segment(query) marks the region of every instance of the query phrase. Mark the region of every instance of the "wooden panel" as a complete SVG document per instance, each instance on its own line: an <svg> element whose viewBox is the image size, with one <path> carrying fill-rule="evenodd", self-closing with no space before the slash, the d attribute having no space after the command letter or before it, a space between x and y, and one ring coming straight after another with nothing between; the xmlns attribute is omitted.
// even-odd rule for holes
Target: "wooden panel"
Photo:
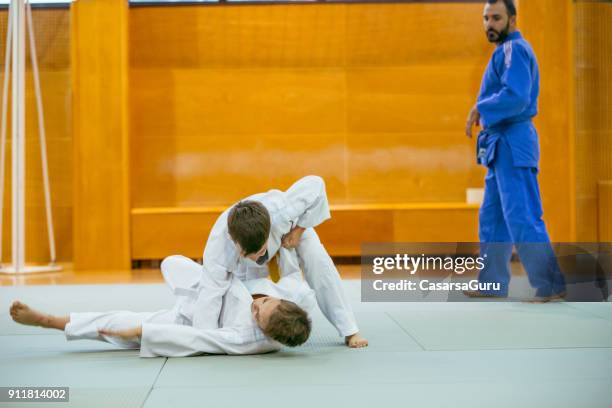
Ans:
<svg viewBox="0 0 612 408"><path fill-rule="evenodd" d="M348 142L348 196L350 202L423 202L448 201L453 202L465 200L465 188L470 187L482 187L485 169L475 164L473 148L469 139L459 133L438 133L350 134ZM374 147L372 140L377 140Z"/></svg>
<svg viewBox="0 0 612 408"><path fill-rule="evenodd" d="M152 213L133 214L131 223L132 231L132 259L160 259L173 254L180 254L194 258L201 258L210 230L222 211L217 212L189 213L160 214Z"/></svg>
<svg viewBox="0 0 612 408"><path fill-rule="evenodd" d="M131 75L133 94L135 130L146 134L136 134L135 137L148 137L171 136L178 139L201 135L243 134L247 136L279 133L286 134L343 132L345 127L344 114L344 72L334 69L310 71L306 70L202 70L132 70ZM168 109L168 96L172 95L170 109ZM152 91L148 86L156 88Z"/></svg>
<svg viewBox="0 0 612 408"><path fill-rule="evenodd" d="M355 69L349 69L347 73L347 127L349 132L383 133L388 132L456 132L458 137L462 135L460 131L464 126L466 116L477 94L484 65L477 65L474 60L464 60L465 65L452 67L433 65L412 65L400 68L392 67L379 67Z"/></svg>
<svg viewBox="0 0 612 408"><path fill-rule="evenodd" d="M604 181L599 183L598 200L598 212L599 216L598 235L599 242L612 243L612 181Z"/></svg>
<svg viewBox="0 0 612 408"><path fill-rule="evenodd" d="M394 211L394 221L395 231L393 237L393 242L478 242L478 206L466 204L463 208L428 210L402 211Z"/></svg>
<svg viewBox="0 0 612 408"><path fill-rule="evenodd" d="M429 65L416 61L409 65L399 66L384 66L350 67L346 70L348 87L351 91L359 94L364 93L371 93L375 95L387 95L391 97L409 94L414 96L423 95L439 96L448 95L469 95L473 100L474 94L478 92L482 75L484 71L483 65L473 59L465 59L462 64L450 67L438 64ZM442 116L446 112L439 112Z"/></svg>
<svg viewBox="0 0 612 408"><path fill-rule="evenodd" d="M597 242L599 238L598 237L598 202L597 195L593 197L578 197L576 201L578 222L577 225L577 239L581 242Z"/></svg>
<svg viewBox="0 0 612 408"><path fill-rule="evenodd" d="M456 132L458 137L463 135L457 130L465 126L465 111L469 112L474 99L467 95L431 95L427 94L417 95L396 95L392 96L379 93L378 89L361 94L349 94L347 98L348 110L347 114L348 120L347 127L352 132L365 132L369 133L380 132L405 132L409 131L420 132L434 131L443 132Z"/></svg>
<svg viewBox="0 0 612 408"><path fill-rule="evenodd" d="M128 104L127 93L128 66L127 41L127 2L120 0L78 1L72 5L72 40L74 90L73 117L75 170L74 219L74 269L106 269L130 267L128 138L127 115Z"/></svg>
<svg viewBox="0 0 612 408"><path fill-rule="evenodd" d="M133 89L131 102L144 110L133 113L131 140L133 154L132 167L132 199L135 206L152 205L183 205L228 203L255 192L284 187L310 172L324 176L328 182L328 192L331 198L344 199L344 150L343 75L332 70L320 72L244 70L238 71L204 70L161 71L131 70ZM165 101L169 93L177 95L175 101L182 101L180 109ZM171 78L155 84L155 78Z"/></svg>
<svg viewBox="0 0 612 408"><path fill-rule="evenodd" d="M539 113L534 122L540 136L541 157L539 178L544 210L544 216L552 241L566 242L576 240L576 231L575 172L573 163L575 159L574 99L573 90L573 0L539 0L521 2L518 12L519 27L525 37L533 47L537 57L541 73L539 105Z"/></svg>
<svg viewBox="0 0 612 408"><path fill-rule="evenodd" d="M409 205L384 204L380 205L344 205L332 206L332 218L316 229L326 249L333 256L359 256L361 252L361 244L368 242L400 242L477 241L477 228L478 206L459 203L430 204L422 203ZM132 210L132 242L134 259L160 259L176 253L195 258L201 257L209 233L216 219L225 208L221 207L177 208L141 208Z"/></svg>
<svg viewBox="0 0 612 408"><path fill-rule="evenodd" d="M389 210L355 209L357 210L332 210L332 218L324 223L316 229L324 246L332 256L361 256L361 244L369 242L387 242L393 234L393 211Z"/></svg>
<svg viewBox="0 0 612 408"><path fill-rule="evenodd" d="M221 211L211 211L205 210L201 212L179 212L160 214L149 212L142 213L137 212L132 215L133 259L161 259L171 254L181 254L195 258L201 257L209 232ZM380 241L386 241L392 234L392 213L388 211L384 212L357 211L351 212L334 213L332 220L325 223L317 229L326 248L333 256L359 256L361 242Z"/></svg>
<svg viewBox="0 0 612 408"><path fill-rule="evenodd" d="M482 171L474 164L472 143L461 135L466 114L475 96L490 49L480 27L480 5L383 4L377 5L356 4L352 5L293 5L222 7L135 8L131 10L131 93L132 199L134 206L205 205L231 202L253 192L281 187L306 174L319 174L327 180L331 201L340 202L463 200L465 188L482 186ZM377 161L381 153L391 156L398 171L383 174L384 163ZM398 183L400 193L395 196L387 189L369 187L389 184L391 179ZM439 16L441 11L460 22L451 30ZM425 36L419 26L424 20L432 25ZM440 137L432 148L422 146L426 140ZM442 167L429 175L422 173L444 161ZM449 178L437 179L440 173L454 176L449 186ZM466 40L457 38L457 31L470 38Z"/></svg>
<svg viewBox="0 0 612 408"><path fill-rule="evenodd" d="M343 104L344 72L333 69L300 71L267 69L263 70L191 70L174 71L174 95L181 103L180 109L175 111L176 131L179 137L188 134L196 129L199 134L293 134L323 132L338 132L344 130Z"/></svg>
<svg viewBox="0 0 612 408"><path fill-rule="evenodd" d="M429 2L424 4L389 3L385 4L362 4L350 5L347 10L347 57L349 66L388 66L417 64L421 65L444 66L462 65L467 61L482 67L483 72L490 52L488 44L482 30L481 18L483 5L464 3L443 3Z"/></svg>
<svg viewBox="0 0 612 408"><path fill-rule="evenodd" d="M299 178L305 176L305 163L308 163L308 171L325 177L329 197L335 200L343 201L345 197L345 179L343 135L308 134L301 135L303 142L300 146L294 140L283 135L272 135L248 145L241 136L221 135L214 137L200 137L186 138L166 149L166 143L139 143L136 148L140 151L134 158L132 164L132 200L134 206L154 205L159 206L213 204L227 204L252 194L275 188L286 189Z"/></svg>
<svg viewBox="0 0 612 408"><path fill-rule="evenodd" d="M346 5L246 5L223 7L200 7L196 6L170 7L139 7L130 9L130 35L132 43L130 63L132 67L171 67L175 68L196 67L326 67L343 65L345 60L346 36L345 21Z"/></svg>
<svg viewBox="0 0 612 408"><path fill-rule="evenodd" d="M609 22L612 18L612 2L597 2L577 1L575 5L575 25L576 39L575 43L576 83L576 159L578 240L592 242L597 240L610 241L609 234L607 240L602 238L601 229L606 230L606 222L598 218L598 189L597 182L603 180L612 180L612 121L610 99L612 92L612 39ZM602 218L602 209L600 201L599 217Z"/></svg>

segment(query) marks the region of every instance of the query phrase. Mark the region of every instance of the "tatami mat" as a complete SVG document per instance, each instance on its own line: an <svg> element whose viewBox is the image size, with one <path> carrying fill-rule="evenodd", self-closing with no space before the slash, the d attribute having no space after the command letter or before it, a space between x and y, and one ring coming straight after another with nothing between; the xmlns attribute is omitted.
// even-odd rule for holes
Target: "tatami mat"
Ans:
<svg viewBox="0 0 612 408"><path fill-rule="evenodd" d="M271 384L264 387L222 387L207 389L204 394L201 388L155 388L147 400L144 408L163 408L171 406L179 406L183 408L193 408L207 406L213 400L215 407L224 408L260 407L279 408L345 407L356 408L387 407L415 407L442 408L455 407L488 408L544 407L567 408L585 407L594 408L609 408L612 395L607 380L550 381L534 383L520 382L478 382L393 384L351 385L320 385L304 387L300 385L282 386Z"/></svg>
<svg viewBox="0 0 612 408"><path fill-rule="evenodd" d="M432 310L421 310L410 313L395 311L387 312L399 325L412 334L417 341L429 350L467 350L500 349L557 348L608 347L612 346L612 322L583 310L571 307L564 303L537 304L515 303L498 303L496 307L489 307L485 304L479 304L480 308L469 310Z"/></svg>
<svg viewBox="0 0 612 408"><path fill-rule="evenodd" d="M12 299L20 299L33 307L59 314L75 311L98 311L128 309L137 311L156 310L172 306L172 296L163 284L0 287L0 386L70 386L70 407L233 407L254 406L302 408L336 406L365 407L378 406L455 407L612 407L612 307L607 303L576 303L538 304L486 302L452 303L361 303L359 281L345 281L345 287L363 334L370 340L370 348L353 350L346 348L341 337L318 311L313 315L313 334L304 346L264 355L248 356L207 356L184 358L139 358L137 350L121 350L112 345L93 341L66 341L61 332L19 326L10 320L8 308ZM0 403L0 406L41 406L27 403Z"/></svg>

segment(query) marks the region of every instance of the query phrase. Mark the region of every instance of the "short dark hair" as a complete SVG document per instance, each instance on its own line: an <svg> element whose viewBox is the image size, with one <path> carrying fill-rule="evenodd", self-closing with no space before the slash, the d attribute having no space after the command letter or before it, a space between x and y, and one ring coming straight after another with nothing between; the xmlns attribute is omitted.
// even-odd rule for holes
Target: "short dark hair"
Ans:
<svg viewBox="0 0 612 408"><path fill-rule="evenodd" d="M246 255L255 253L263 247L269 237L271 225L270 216L266 208L260 202L245 200L236 204L230 211L228 217L228 228L230 236L234 241L238 243Z"/></svg>
<svg viewBox="0 0 612 408"><path fill-rule="evenodd" d="M286 300L280 300L280 303L270 316L267 326L263 330L266 335L282 344L291 347L296 347L306 342L311 332L311 322L307 314L304 310L294 303Z"/></svg>
<svg viewBox="0 0 612 408"><path fill-rule="evenodd" d="M487 3L492 4L494 4L498 2L498 1L502 1L505 5L509 16L516 16L517 14L516 7L514 1L515 0L487 0Z"/></svg>

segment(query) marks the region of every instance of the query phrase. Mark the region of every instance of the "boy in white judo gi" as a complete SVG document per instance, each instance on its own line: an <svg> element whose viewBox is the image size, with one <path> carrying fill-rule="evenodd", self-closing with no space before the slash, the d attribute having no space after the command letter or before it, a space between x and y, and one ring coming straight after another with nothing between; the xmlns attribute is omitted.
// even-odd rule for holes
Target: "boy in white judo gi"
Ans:
<svg viewBox="0 0 612 408"><path fill-rule="evenodd" d="M36 311L18 301L14 301L9 311L14 321L22 324L64 330L67 340L86 339L105 341L126 348L140 348L140 357L166 356L171 357L188 356L202 354L250 354L265 353L279 350L283 344L292 347L304 343L310 334L311 322L305 310L312 310L315 303L313 291L302 281L295 255L288 252L282 259L292 264L280 266L285 272L277 285L268 279L253 279L245 284L236 277L232 277L227 293L223 296L220 316L214 329L198 329L193 327L190 319L197 296L204 296L199 287L202 271L201 265L185 257L175 256L166 258L162 264L162 272L166 281L178 299L173 309L140 313L126 311L99 313L72 313L67 316L54 316Z"/></svg>
<svg viewBox="0 0 612 408"><path fill-rule="evenodd" d="M349 302L344 292L339 274L331 258L321 243L314 228L331 217L323 178L316 176L307 176L297 181L286 191L272 190L250 196L224 211L217 220L210 233L203 255L203 268L208 273L203 273L200 285L207 295L199 297L193 310L193 326L200 328L214 328L221 309L221 299L228 289L234 275L244 282L269 274L267 264L281 248L295 249L305 279L315 293L318 306L349 347L365 347L369 343L360 334Z"/></svg>

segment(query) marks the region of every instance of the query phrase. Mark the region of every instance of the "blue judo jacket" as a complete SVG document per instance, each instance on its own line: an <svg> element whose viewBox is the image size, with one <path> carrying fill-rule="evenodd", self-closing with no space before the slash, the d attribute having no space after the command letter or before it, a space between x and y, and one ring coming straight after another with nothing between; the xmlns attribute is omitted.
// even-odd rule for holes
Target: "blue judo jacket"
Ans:
<svg viewBox="0 0 612 408"><path fill-rule="evenodd" d="M539 145L537 132L530 119L537 114L537 101L539 93L539 70L535 55L529 43L525 41L519 32L515 31L509 35L495 50L486 69L482 82L477 102L477 109L480 114L483 131L479 134L477 146L478 162L486 166L490 164L495 156L495 146L500 137L505 137L511 149L514 167L538 167L539 155Z"/></svg>

